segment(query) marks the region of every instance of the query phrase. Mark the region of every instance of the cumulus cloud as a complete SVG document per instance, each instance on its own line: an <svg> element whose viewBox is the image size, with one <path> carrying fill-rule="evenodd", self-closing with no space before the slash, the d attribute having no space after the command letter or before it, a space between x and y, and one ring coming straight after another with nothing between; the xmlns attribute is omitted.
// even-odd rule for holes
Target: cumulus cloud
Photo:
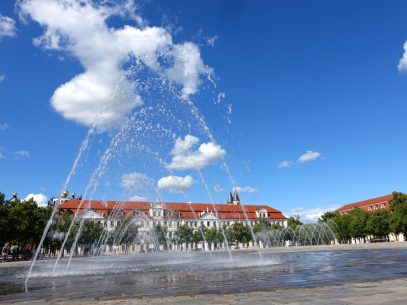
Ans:
<svg viewBox="0 0 407 305"><path fill-rule="evenodd" d="M242 186L238 186L234 189L239 193L253 193L258 191L253 187L251 186L247 186L241 187Z"/></svg>
<svg viewBox="0 0 407 305"><path fill-rule="evenodd" d="M79 60L85 71L59 87L54 93L51 99L52 106L67 119L89 126L96 125L102 130L112 127L125 118L129 112L142 102L136 92L137 83L129 78L123 67L130 59L135 58L157 74L182 87L182 97L186 98L197 92L202 76L212 73L212 69L204 64L198 47L190 42L175 44L170 33L164 28L144 26L144 21L137 13L133 1L120 1L108 3L104 1L97 3L91 0L21 0L18 6L22 15L28 17L37 22L44 28L44 34L34 40L34 44L50 50L58 50L66 52ZM140 27L126 25L120 28L110 28L106 22L110 17L129 15L138 23Z"/></svg>
<svg viewBox="0 0 407 305"><path fill-rule="evenodd" d="M213 189L215 193L219 193L224 191L224 189L219 185L214 185Z"/></svg>
<svg viewBox="0 0 407 305"><path fill-rule="evenodd" d="M190 135L188 135L183 138L178 138L175 143L174 147L171 152L172 155L172 159L171 163L167 165L167 169L174 170L201 169L209 165L214 163L225 156L226 152L221 146L211 142L206 143L202 143L197 150L193 150L194 146L199 143L199 139Z"/></svg>
<svg viewBox="0 0 407 305"><path fill-rule="evenodd" d="M340 206L336 205L332 205L332 206L325 207L309 208L305 208L301 207L292 209L288 212L284 214L291 216L298 215L300 216L300 220L305 223L314 223L325 213L329 211L334 211L340 207Z"/></svg>
<svg viewBox="0 0 407 305"><path fill-rule="evenodd" d="M400 59L397 67L399 71L403 71L407 70L407 41L406 41L403 46L404 52L402 58Z"/></svg>
<svg viewBox="0 0 407 305"><path fill-rule="evenodd" d="M287 160L285 160L281 162L276 166L281 169L289 168L293 166L294 162Z"/></svg>
<svg viewBox="0 0 407 305"><path fill-rule="evenodd" d="M11 37L16 35L16 31L15 22L12 18L0 14L0 41L1 39L1 38L7 36Z"/></svg>
<svg viewBox="0 0 407 305"><path fill-rule="evenodd" d="M166 190L172 193L186 193L195 182L193 178L192 177L188 175L184 177L174 176L175 175L171 175L169 176L163 177L159 179L157 184L158 188L159 189Z"/></svg>
<svg viewBox="0 0 407 305"><path fill-rule="evenodd" d="M133 196L132 196L128 199L131 201L141 202L145 202L148 201L148 198L143 196L135 195Z"/></svg>
<svg viewBox="0 0 407 305"><path fill-rule="evenodd" d="M0 74L0 83L4 81L6 77L4 74Z"/></svg>
<svg viewBox="0 0 407 305"><path fill-rule="evenodd" d="M300 163L305 163L314 161L318 159L321 155L319 152L310 151L306 151L305 153L298 158L297 162Z"/></svg>
<svg viewBox="0 0 407 305"><path fill-rule="evenodd" d="M214 35L216 36L206 37L206 41L207 45L213 47L215 46L215 42L218 40L218 36Z"/></svg>
<svg viewBox="0 0 407 305"><path fill-rule="evenodd" d="M320 157L321 157L321 153L312 151L308 150L310 151L307 151L298 158L296 162L288 160L285 160L281 162L277 165L277 168L282 169L284 169L289 168L293 166L297 163L297 164L306 163L310 162L315 161Z"/></svg>
<svg viewBox="0 0 407 305"><path fill-rule="evenodd" d="M26 196L24 200L27 201L31 199L33 199L38 205L38 206L42 207L46 207L48 203L48 199L45 195L40 193L38 194L33 194L31 193Z"/></svg>
<svg viewBox="0 0 407 305"><path fill-rule="evenodd" d="M142 187L149 183L150 180L148 176L142 173L134 172L130 173L121 175L121 186L126 189L137 189Z"/></svg>
<svg viewBox="0 0 407 305"><path fill-rule="evenodd" d="M5 130L9 128L9 125L6 123L0 123L0 130Z"/></svg>
<svg viewBox="0 0 407 305"><path fill-rule="evenodd" d="M31 156L29 152L24 150L18 150L20 151L15 151L14 154L17 158L31 158Z"/></svg>

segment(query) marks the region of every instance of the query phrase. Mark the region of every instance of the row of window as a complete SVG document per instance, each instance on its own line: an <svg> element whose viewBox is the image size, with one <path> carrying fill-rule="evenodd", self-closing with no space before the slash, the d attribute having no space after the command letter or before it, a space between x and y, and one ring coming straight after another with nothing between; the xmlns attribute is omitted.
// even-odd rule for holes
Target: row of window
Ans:
<svg viewBox="0 0 407 305"><path fill-rule="evenodd" d="M378 208L378 204L373 204L375 205L369 205L367 209L369 210L367 211L377 210ZM386 207L386 203L381 203L380 205L381 209L384 209Z"/></svg>
<svg viewBox="0 0 407 305"><path fill-rule="evenodd" d="M236 221L186 221L184 224L191 228L198 228L198 225L205 226L209 228L214 227L218 227L220 223L229 226ZM157 221L155 220L150 223L155 226L159 224L165 227L172 227L176 228L181 225L181 221ZM105 228L114 228L115 226L120 224L120 220L116 221L111 220L109 221L101 221ZM148 221L140 220L135 222L135 224L141 227L146 227L150 222ZM281 221L276 221L272 224L277 224L283 226L285 222ZM250 224L252 226L260 222L256 221L251 221ZM244 220L243 223L247 223Z"/></svg>

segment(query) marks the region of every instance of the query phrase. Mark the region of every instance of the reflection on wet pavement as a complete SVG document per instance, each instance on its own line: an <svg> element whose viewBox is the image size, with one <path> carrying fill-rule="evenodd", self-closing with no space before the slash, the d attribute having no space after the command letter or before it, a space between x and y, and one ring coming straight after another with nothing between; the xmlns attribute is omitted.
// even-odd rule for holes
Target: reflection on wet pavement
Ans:
<svg viewBox="0 0 407 305"><path fill-rule="evenodd" d="M26 267L0 268L0 301L26 299L89 299L109 297L184 294L219 293L264 290L295 287L309 287L353 281L367 281L405 277L407 276L407 249L388 249L382 250L330 251L283 253L264 253L261 261L256 251L235 252L233 260L229 259L227 253L215 252L212 259L207 253L198 252L188 253L160 253L129 256L104 257L93 260L89 258L77 258L73 260L69 269L62 263L56 273L52 274L53 261L45 262L36 266L29 282L29 294L23 292Z"/></svg>

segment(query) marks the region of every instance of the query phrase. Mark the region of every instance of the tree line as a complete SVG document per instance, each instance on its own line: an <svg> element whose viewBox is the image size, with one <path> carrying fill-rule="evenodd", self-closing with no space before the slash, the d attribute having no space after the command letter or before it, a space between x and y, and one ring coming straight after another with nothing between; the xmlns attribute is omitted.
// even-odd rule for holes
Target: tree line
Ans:
<svg viewBox="0 0 407 305"><path fill-rule="evenodd" d="M246 245L261 233L277 231L282 228L277 225L271 224L268 219L260 219L252 228L240 222L236 222L230 226L216 226L209 228L202 226L194 230L186 225L179 225L172 238L167 238L167 229L159 224L153 226L147 235L141 233L139 228L132 219L121 220L113 231L108 232L101 222L86 220L81 221L78 217L73 225L73 216L67 212L60 215L56 215L44 242L44 247L53 252L60 249L65 241L64 248L69 252L74 242L78 245L96 246L105 245L130 245L136 243L144 242L167 248L170 243L180 245L207 242L209 247L218 248L222 243L226 243L230 246ZM357 208L352 209L349 213L327 212L320 218L319 222L325 222L335 234L340 243L349 243L352 238L366 241L369 236L375 239L389 240L389 233L397 235L401 233L407 238L407 194L393 192L393 199L389 201L391 209L381 209L373 213L369 213ZM7 201L4 194L0 192L0 246L10 249L12 245L17 245L19 253L26 253L29 257L29 252L36 248L40 240L47 222L52 214L52 207L39 207L33 199L22 201L15 196ZM288 218L288 227L295 231L297 227L303 225L298 216ZM288 234L284 239L291 239ZM80 235L77 234L80 227ZM307 232L304 228L301 232ZM70 227L69 237L67 236Z"/></svg>
<svg viewBox="0 0 407 305"><path fill-rule="evenodd" d="M326 222L336 234L342 243L347 243L351 242L352 238L357 240L366 242L368 237L373 237L373 240L385 240L390 241L389 236L392 232L396 236L403 232L404 240L407 236L407 195L399 192L393 192L393 198L389 201L390 209L381 209L374 212L370 213L358 208L353 209L347 213L333 212L327 212L321 217L320 221Z"/></svg>

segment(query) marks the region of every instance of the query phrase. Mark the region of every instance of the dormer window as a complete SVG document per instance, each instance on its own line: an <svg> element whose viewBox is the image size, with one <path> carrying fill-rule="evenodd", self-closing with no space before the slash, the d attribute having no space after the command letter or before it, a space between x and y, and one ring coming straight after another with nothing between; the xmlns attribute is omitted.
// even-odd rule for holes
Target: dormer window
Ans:
<svg viewBox="0 0 407 305"><path fill-rule="evenodd" d="M267 210L263 209L259 210L257 210L256 213L258 218L268 218L268 214Z"/></svg>

